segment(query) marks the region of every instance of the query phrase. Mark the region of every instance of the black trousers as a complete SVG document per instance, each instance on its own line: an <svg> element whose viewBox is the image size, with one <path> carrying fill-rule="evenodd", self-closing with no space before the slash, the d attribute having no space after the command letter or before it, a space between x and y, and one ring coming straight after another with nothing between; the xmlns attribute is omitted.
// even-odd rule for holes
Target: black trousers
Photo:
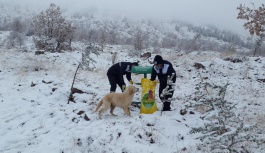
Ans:
<svg viewBox="0 0 265 153"><path fill-rule="evenodd" d="M171 101L167 99L172 98L173 94L174 94L174 90L170 91L171 95L166 95L163 97L161 97L162 92L167 86L167 78L165 77L166 78L161 78L159 79L160 83L159 90L159 96L160 100L164 103L163 110L168 110L172 109L170 107ZM176 76L174 76L172 80L175 84L176 78ZM169 86L169 90L172 89L172 86Z"/></svg>
<svg viewBox="0 0 265 153"><path fill-rule="evenodd" d="M117 83L118 85L122 91L122 85L123 85L120 80L119 76L113 75L107 75L109 80L110 86L111 84L110 91L111 92L115 92L116 91Z"/></svg>

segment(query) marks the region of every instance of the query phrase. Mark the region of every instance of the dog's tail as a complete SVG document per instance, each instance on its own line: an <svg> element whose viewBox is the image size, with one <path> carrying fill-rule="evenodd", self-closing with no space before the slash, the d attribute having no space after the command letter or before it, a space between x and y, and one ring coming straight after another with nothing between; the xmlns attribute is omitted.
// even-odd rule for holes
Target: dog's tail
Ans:
<svg viewBox="0 0 265 153"><path fill-rule="evenodd" d="M100 107L103 103L103 99L102 99L97 106L94 112L97 112Z"/></svg>

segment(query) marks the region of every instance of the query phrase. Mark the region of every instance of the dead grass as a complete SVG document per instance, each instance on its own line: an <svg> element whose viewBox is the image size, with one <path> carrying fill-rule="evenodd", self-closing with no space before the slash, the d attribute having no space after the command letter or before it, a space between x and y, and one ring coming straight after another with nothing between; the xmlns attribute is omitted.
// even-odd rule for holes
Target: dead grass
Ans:
<svg viewBox="0 0 265 153"><path fill-rule="evenodd" d="M202 113L206 113L204 112L208 109L207 108L206 106L198 106L194 108L194 110L199 112Z"/></svg>
<svg viewBox="0 0 265 153"><path fill-rule="evenodd" d="M213 60L215 58L219 57L218 53L214 52L197 52L197 54L194 53L196 52L192 52L188 54L181 54L172 52L170 53L166 54L168 55L163 55L163 57L165 60L172 61L183 61L183 59L187 60L188 59L193 63L197 62L201 62Z"/></svg>
<svg viewBox="0 0 265 153"><path fill-rule="evenodd" d="M256 123L261 126L262 129L265 129L265 114L261 113L257 115L256 119Z"/></svg>
<svg viewBox="0 0 265 153"><path fill-rule="evenodd" d="M220 52L220 57L223 58L237 56L241 55L236 53L237 52L227 51L222 51L224 52Z"/></svg>

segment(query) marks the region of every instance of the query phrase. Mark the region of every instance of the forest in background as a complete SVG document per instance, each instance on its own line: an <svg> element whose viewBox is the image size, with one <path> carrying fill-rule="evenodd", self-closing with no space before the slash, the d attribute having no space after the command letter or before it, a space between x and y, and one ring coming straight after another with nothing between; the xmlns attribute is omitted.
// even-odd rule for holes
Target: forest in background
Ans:
<svg viewBox="0 0 265 153"><path fill-rule="evenodd" d="M186 22L173 19L169 21L154 21L150 19L145 19L139 20L131 19L125 16L121 18L115 18L105 17L97 13L97 11L91 8L90 9L71 12L67 10L61 10L60 7L54 4L53 9L58 9L59 16L72 28L75 28L69 36L69 29L67 35L67 37L62 43L70 45L73 42L90 42L97 43L103 46L107 44L116 45L129 45L133 46L135 50L140 51L151 48L155 51L160 51L161 48L171 49L175 51L181 51L190 52L195 50L200 51L200 50L207 51L207 50L225 52L237 52L235 51L247 52L253 50L254 46L254 41L251 37L247 38L242 37L241 35L231 31L220 29L212 25L195 25ZM9 48L25 48L24 41L27 37L33 36L36 44L36 38L37 32L32 25L35 17L41 15L41 12L36 10L17 5L12 5L5 3L0 3L0 31L9 31L7 40L1 40L0 45ZM59 48L57 45L57 50L71 50L74 48L68 47L63 47ZM52 8L51 7L41 11L44 12ZM45 38L45 43L47 43L47 38Z"/></svg>

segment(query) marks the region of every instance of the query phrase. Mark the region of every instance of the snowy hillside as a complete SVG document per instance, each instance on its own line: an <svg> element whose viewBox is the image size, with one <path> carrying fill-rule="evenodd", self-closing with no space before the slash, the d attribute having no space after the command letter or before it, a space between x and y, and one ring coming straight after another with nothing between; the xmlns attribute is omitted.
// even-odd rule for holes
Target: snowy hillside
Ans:
<svg viewBox="0 0 265 153"><path fill-rule="evenodd" d="M94 42L103 44L122 45L132 45L138 50L146 49L152 47L157 49L164 48L187 51L200 50L229 51L249 52L253 47L254 40L248 39L234 32L206 25L195 25L174 19L162 20L153 20L148 18L144 19L136 19L130 18L125 15L115 16L106 15L105 13L99 12L92 8L73 10L75 9L67 9L62 5L55 4L62 9L61 10L62 16L73 24L76 28L74 36L74 41L88 42ZM49 7L48 4L38 6L30 7L27 3L23 4L12 4L8 1L4 2L0 2L0 28L1 31L16 31L15 25L19 26L20 32L22 36L32 36L34 33L31 25L32 19L42 11L44 11ZM17 43L18 36L15 37L10 34L4 47L27 47L23 41L24 38ZM137 39L141 39L141 47L134 46ZM10 42L14 41L10 46ZM36 5L35 3L31 5Z"/></svg>
<svg viewBox="0 0 265 153"><path fill-rule="evenodd" d="M204 81L221 85L230 84L227 89L225 99L237 104L235 113L243 117L246 124L257 124L259 131L264 132L265 125L264 114L265 88L264 84L265 74L265 57L237 57L238 60L228 59L231 55L227 56L216 52L194 52L182 55L172 52L162 52L161 55L166 59L172 62L177 73L176 87L172 103L172 112L160 112L162 105L156 94L156 99L159 110L152 114L141 114L138 107L130 106L132 117L125 116L122 110L118 108L114 111L118 116L111 116L108 111L103 114L102 120L98 120L97 113L92 113L100 99L109 92L110 85L106 76L106 72L111 63L111 52L118 51L118 61L129 61L140 60L140 65L149 65L147 61L135 56L130 57L126 46L107 46L102 53L93 58L97 61L95 71L80 70L77 76L77 81L74 86L86 93L73 95L76 103L67 104L72 81L78 62L81 58L81 50L72 52L58 53L47 53L38 55L32 50L28 52L20 52L16 50L0 49L0 72L0 110L1 114L0 125L0 153L12 153L16 152L27 153L37 152L42 153L65 153L102 152L115 153L119 152L128 153L136 153L145 152L154 153L205 152L205 150L198 150L199 139L195 139L196 135L190 133L191 128L202 125L199 110L189 109L187 114L181 115L179 111L185 107L186 103L192 100L191 98L195 91L195 87L204 77ZM257 148L247 145L250 152L264 152L264 144ZM193 64L197 62L203 64L206 69L196 69ZM144 76L132 74L132 78L136 83ZM134 101L139 101L140 92L134 96Z"/></svg>
<svg viewBox="0 0 265 153"><path fill-rule="evenodd" d="M259 56L247 56L253 53L253 40L228 31L205 25L194 25L174 19L153 20L146 18L132 19L123 14L116 16L106 15L107 11L99 12L91 5L77 9L77 5L71 9L66 9L66 1L56 0L62 4L60 9L54 4L50 6L50 11L54 10L61 24L50 23L46 25L35 19L45 19L50 18L49 5L46 1L33 3L19 1L1 0L0 5L0 128L0 153L131 153L198 153L213 152L230 153L234 152L247 153L258 153L265 152L265 103L265 57ZM171 105L172 111L161 112L163 105L156 92L155 97L158 110L152 114L140 114L140 110L135 104L130 106L131 116L126 116L121 108L116 108L113 112L118 116L112 116L108 110L102 115L102 119L98 119L98 113L92 113L103 96L109 93L110 85L106 74L109 67L114 63L125 61L132 62L139 61L140 66L152 66L149 62L158 54L172 63L177 75L175 90ZM139 84L144 75L132 74L132 79L139 90L133 98L133 102L140 102L142 88ZM82 60L83 52L86 57L88 53L91 62L88 69L77 68ZM95 53L86 45L94 44L104 49ZM265 46L260 41L260 46L256 45L255 51L261 55ZM37 16L40 12L47 10L47 16ZM76 90L71 92L71 86L76 73L76 78L73 86ZM151 54L151 57L141 57L145 53ZM159 83L155 89L158 93ZM128 87L129 83L125 78L125 82Z"/></svg>

